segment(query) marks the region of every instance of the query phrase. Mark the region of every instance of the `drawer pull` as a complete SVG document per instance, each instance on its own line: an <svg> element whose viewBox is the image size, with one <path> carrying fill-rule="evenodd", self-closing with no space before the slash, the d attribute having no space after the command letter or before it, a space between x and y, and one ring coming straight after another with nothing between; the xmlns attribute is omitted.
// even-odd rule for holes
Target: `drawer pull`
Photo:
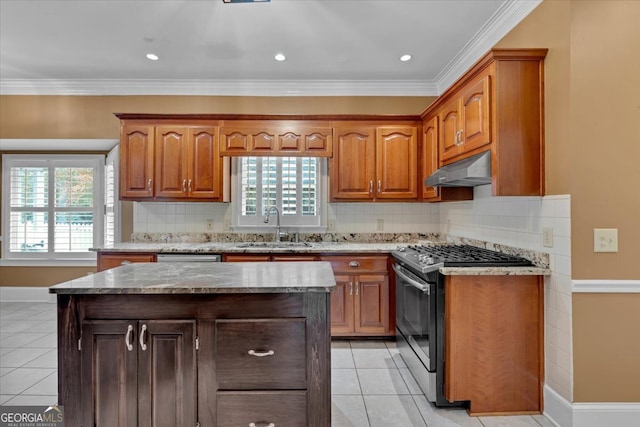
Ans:
<svg viewBox="0 0 640 427"><path fill-rule="evenodd" d="M125 261L124 259L121 263L121 265L126 265L131 264L131 261L125 259Z"/></svg>
<svg viewBox="0 0 640 427"><path fill-rule="evenodd" d="M249 427L275 427L275 424L273 423L260 422L256 423L253 422L249 423Z"/></svg>
<svg viewBox="0 0 640 427"><path fill-rule="evenodd" d="M276 353L272 350L271 350L264 352L250 350L249 349L248 354L253 356L260 357L271 356L275 354Z"/></svg>
<svg viewBox="0 0 640 427"><path fill-rule="evenodd" d="M360 267L360 263L357 261L352 261L349 263L349 267L356 268Z"/></svg>

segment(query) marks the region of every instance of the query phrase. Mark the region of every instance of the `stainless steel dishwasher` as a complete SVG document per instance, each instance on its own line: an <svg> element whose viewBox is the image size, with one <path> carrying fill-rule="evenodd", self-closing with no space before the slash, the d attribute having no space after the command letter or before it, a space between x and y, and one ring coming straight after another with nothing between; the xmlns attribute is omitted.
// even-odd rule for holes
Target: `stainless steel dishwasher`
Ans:
<svg viewBox="0 0 640 427"><path fill-rule="evenodd" d="M173 263L178 262L221 262L221 254L188 254L172 253L170 254L162 253L157 255L157 263L165 263L169 262Z"/></svg>

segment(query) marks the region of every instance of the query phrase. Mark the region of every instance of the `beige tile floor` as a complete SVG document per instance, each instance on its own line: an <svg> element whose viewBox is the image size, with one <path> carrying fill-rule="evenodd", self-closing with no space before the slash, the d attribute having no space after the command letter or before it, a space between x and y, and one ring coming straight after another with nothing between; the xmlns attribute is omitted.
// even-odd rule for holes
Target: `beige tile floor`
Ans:
<svg viewBox="0 0 640 427"><path fill-rule="evenodd" d="M425 399L402 360L393 341L368 341L353 340L332 342L332 427L339 427L525 427L554 426L543 416L469 417L463 409L450 409L436 408ZM56 305L48 303L32 303L0 302L0 405L47 405L57 402Z"/></svg>

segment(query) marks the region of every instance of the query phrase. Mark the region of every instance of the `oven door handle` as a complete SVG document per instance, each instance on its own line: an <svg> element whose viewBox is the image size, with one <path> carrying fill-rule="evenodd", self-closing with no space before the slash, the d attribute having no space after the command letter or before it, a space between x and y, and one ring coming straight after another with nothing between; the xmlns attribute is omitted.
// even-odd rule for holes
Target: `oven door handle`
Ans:
<svg viewBox="0 0 640 427"><path fill-rule="evenodd" d="M398 267L394 263L393 268L398 276L427 295L430 295L430 288L428 284L421 283L410 277L402 271L402 267Z"/></svg>

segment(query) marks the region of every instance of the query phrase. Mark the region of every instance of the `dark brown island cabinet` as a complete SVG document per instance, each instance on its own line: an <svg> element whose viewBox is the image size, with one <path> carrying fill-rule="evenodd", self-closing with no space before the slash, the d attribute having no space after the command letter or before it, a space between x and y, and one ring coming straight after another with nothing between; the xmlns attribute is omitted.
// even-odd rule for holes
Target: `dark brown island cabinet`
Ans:
<svg viewBox="0 0 640 427"><path fill-rule="evenodd" d="M49 292L57 294L58 316L58 384L59 404L64 405L66 425L89 427L141 426L203 427L252 426L329 427L331 423L329 294L336 286L329 262L267 262L262 263L183 263L175 264L131 263L52 287Z"/></svg>

